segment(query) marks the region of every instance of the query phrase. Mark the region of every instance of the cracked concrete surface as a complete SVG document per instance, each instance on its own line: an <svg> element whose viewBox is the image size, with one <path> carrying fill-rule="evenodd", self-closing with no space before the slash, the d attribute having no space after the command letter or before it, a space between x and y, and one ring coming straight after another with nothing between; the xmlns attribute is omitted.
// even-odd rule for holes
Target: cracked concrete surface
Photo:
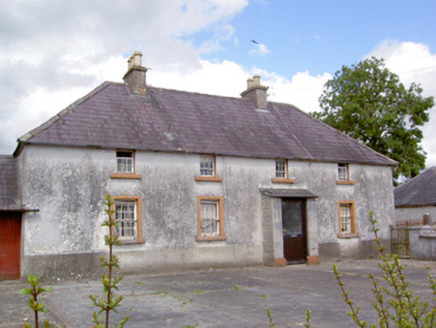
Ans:
<svg viewBox="0 0 436 328"><path fill-rule="evenodd" d="M131 319L125 327L243 327L269 327L267 309L271 309L276 327L303 327L305 311L309 307L312 311L312 327L349 327L355 325L348 316L332 271L332 261L313 266L298 265L281 268L258 267L225 269L153 275L126 275L119 285L120 289L119 293L125 296L118 310L118 314L111 315L111 324L116 323L122 316L129 315ZM92 313L96 308L91 305L89 294L102 295L102 288L99 281L83 281L62 281L51 285L55 291L45 294L42 299L49 311L44 315L57 327L92 327ZM371 283L368 278L369 272L380 273L376 260L364 260L362 261L348 261L336 263L344 274L344 280L354 302L362 307L362 318L374 323L376 314L371 305ZM31 313L26 304L28 297L18 294L18 290L27 286L26 282L0 282L0 327L21 327L26 322L33 323ZM428 273L436 274L436 262L427 262L403 260L402 264L407 264L405 271L413 290L417 292L422 299L431 301L433 296L428 283Z"/></svg>

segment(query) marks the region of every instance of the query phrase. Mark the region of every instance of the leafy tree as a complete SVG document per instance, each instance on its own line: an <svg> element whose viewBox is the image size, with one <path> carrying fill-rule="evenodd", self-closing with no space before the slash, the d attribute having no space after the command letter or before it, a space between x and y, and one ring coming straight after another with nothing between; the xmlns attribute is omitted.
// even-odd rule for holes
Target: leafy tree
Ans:
<svg viewBox="0 0 436 328"><path fill-rule="evenodd" d="M350 67L343 66L341 70L335 73L334 77L326 83L324 91L320 98L321 111L312 115L380 153L398 162L398 166L393 170L393 176L395 180L401 175L408 178L418 175L425 166L426 154L420 144L423 137L420 127L429 120L428 110L434 105L433 97L423 98L422 93L422 88L413 82L408 89L399 81L399 77L385 68L384 60L373 57Z"/></svg>

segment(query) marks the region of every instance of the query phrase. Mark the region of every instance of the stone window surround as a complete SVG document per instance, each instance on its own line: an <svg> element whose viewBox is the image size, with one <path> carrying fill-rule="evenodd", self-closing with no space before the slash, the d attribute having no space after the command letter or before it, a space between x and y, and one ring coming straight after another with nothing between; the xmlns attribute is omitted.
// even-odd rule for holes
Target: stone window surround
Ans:
<svg viewBox="0 0 436 328"><path fill-rule="evenodd" d="M115 210L115 205L116 201L134 201L135 203L136 217L136 238L133 240L127 240L119 239L120 243L125 245L128 244L141 244L145 243L145 241L142 235L142 200L141 196L136 196L124 195L122 196L112 196L114 203L111 208L111 210Z"/></svg>
<svg viewBox="0 0 436 328"><path fill-rule="evenodd" d="M354 181L350 180L350 175L349 164L347 163L338 163L338 171L336 184L339 185L354 185L355 183ZM345 179L341 179L340 176L340 167L345 168Z"/></svg>
<svg viewBox="0 0 436 328"><path fill-rule="evenodd" d="M217 177L216 168L216 155L214 154L201 154L199 155L200 163L200 170L201 168L201 164L202 156L209 156L213 157L213 175L203 175L195 176L194 180L197 181L217 182L222 182L223 178L218 176Z"/></svg>
<svg viewBox="0 0 436 328"><path fill-rule="evenodd" d="M271 182L274 183L290 184L294 184L295 183L295 179L290 179L288 173L288 160L280 158L277 158L276 160L275 158L276 177L271 179ZM279 161L283 161L285 165L285 177L277 177L277 171L278 163Z"/></svg>
<svg viewBox="0 0 436 328"><path fill-rule="evenodd" d="M213 241L220 241L228 239L224 234L224 230L223 207L223 198L218 196L197 196L197 234L196 241L204 241L208 242ZM215 201L217 204L217 208L219 223L219 236L210 237L206 237L202 236L201 225L201 201Z"/></svg>
<svg viewBox="0 0 436 328"><path fill-rule="evenodd" d="M117 173L119 172L113 173L110 176L111 179L142 179L142 175L140 174L135 174L135 151L133 150L125 150L119 149L117 150L116 151L116 158L118 162L118 153L121 152L128 152L132 154L132 171L131 173L125 172Z"/></svg>
<svg viewBox="0 0 436 328"><path fill-rule="evenodd" d="M338 201L338 224L339 229L338 238L353 238L358 237L357 228L356 217L355 202L353 201ZM349 207L351 219L350 226L351 224L351 232L349 233L344 233L340 230L342 230L341 225L341 206L345 206L343 205L348 205Z"/></svg>

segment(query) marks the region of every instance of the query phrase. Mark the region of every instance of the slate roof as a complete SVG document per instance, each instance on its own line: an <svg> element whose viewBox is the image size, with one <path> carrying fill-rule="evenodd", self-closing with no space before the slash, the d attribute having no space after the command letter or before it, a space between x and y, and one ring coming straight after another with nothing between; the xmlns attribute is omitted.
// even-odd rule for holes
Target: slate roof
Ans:
<svg viewBox="0 0 436 328"><path fill-rule="evenodd" d="M436 167L431 167L423 172L419 175L412 179L408 181L394 190L395 207L402 207L425 206L436 206Z"/></svg>
<svg viewBox="0 0 436 328"><path fill-rule="evenodd" d="M17 172L15 158L11 156L0 156L0 210L19 210L22 208L19 204L18 199Z"/></svg>
<svg viewBox="0 0 436 328"><path fill-rule="evenodd" d="M145 96L131 94L127 85L121 83L105 82L85 97L77 101L47 122L20 138L16 155L24 144L36 144L131 149L174 152L207 153L223 155L264 158L286 158L292 160L306 160L328 162L359 163L382 165L397 165L395 162L348 137L289 104L269 102L267 111L257 110L249 99L217 96L149 87Z"/></svg>

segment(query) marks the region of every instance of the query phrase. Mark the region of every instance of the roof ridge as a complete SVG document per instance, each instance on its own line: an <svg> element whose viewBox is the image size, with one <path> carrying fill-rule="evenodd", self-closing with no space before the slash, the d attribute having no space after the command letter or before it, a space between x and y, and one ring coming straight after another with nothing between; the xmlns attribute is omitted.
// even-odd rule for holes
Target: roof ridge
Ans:
<svg viewBox="0 0 436 328"><path fill-rule="evenodd" d="M394 189L397 190L401 190L405 188L410 184L411 184L415 181L421 180L423 177L423 175L427 175L427 173L431 173L431 172L436 175L436 166L434 166L427 169L426 169L416 176L408 180L399 186Z"/></svg>

